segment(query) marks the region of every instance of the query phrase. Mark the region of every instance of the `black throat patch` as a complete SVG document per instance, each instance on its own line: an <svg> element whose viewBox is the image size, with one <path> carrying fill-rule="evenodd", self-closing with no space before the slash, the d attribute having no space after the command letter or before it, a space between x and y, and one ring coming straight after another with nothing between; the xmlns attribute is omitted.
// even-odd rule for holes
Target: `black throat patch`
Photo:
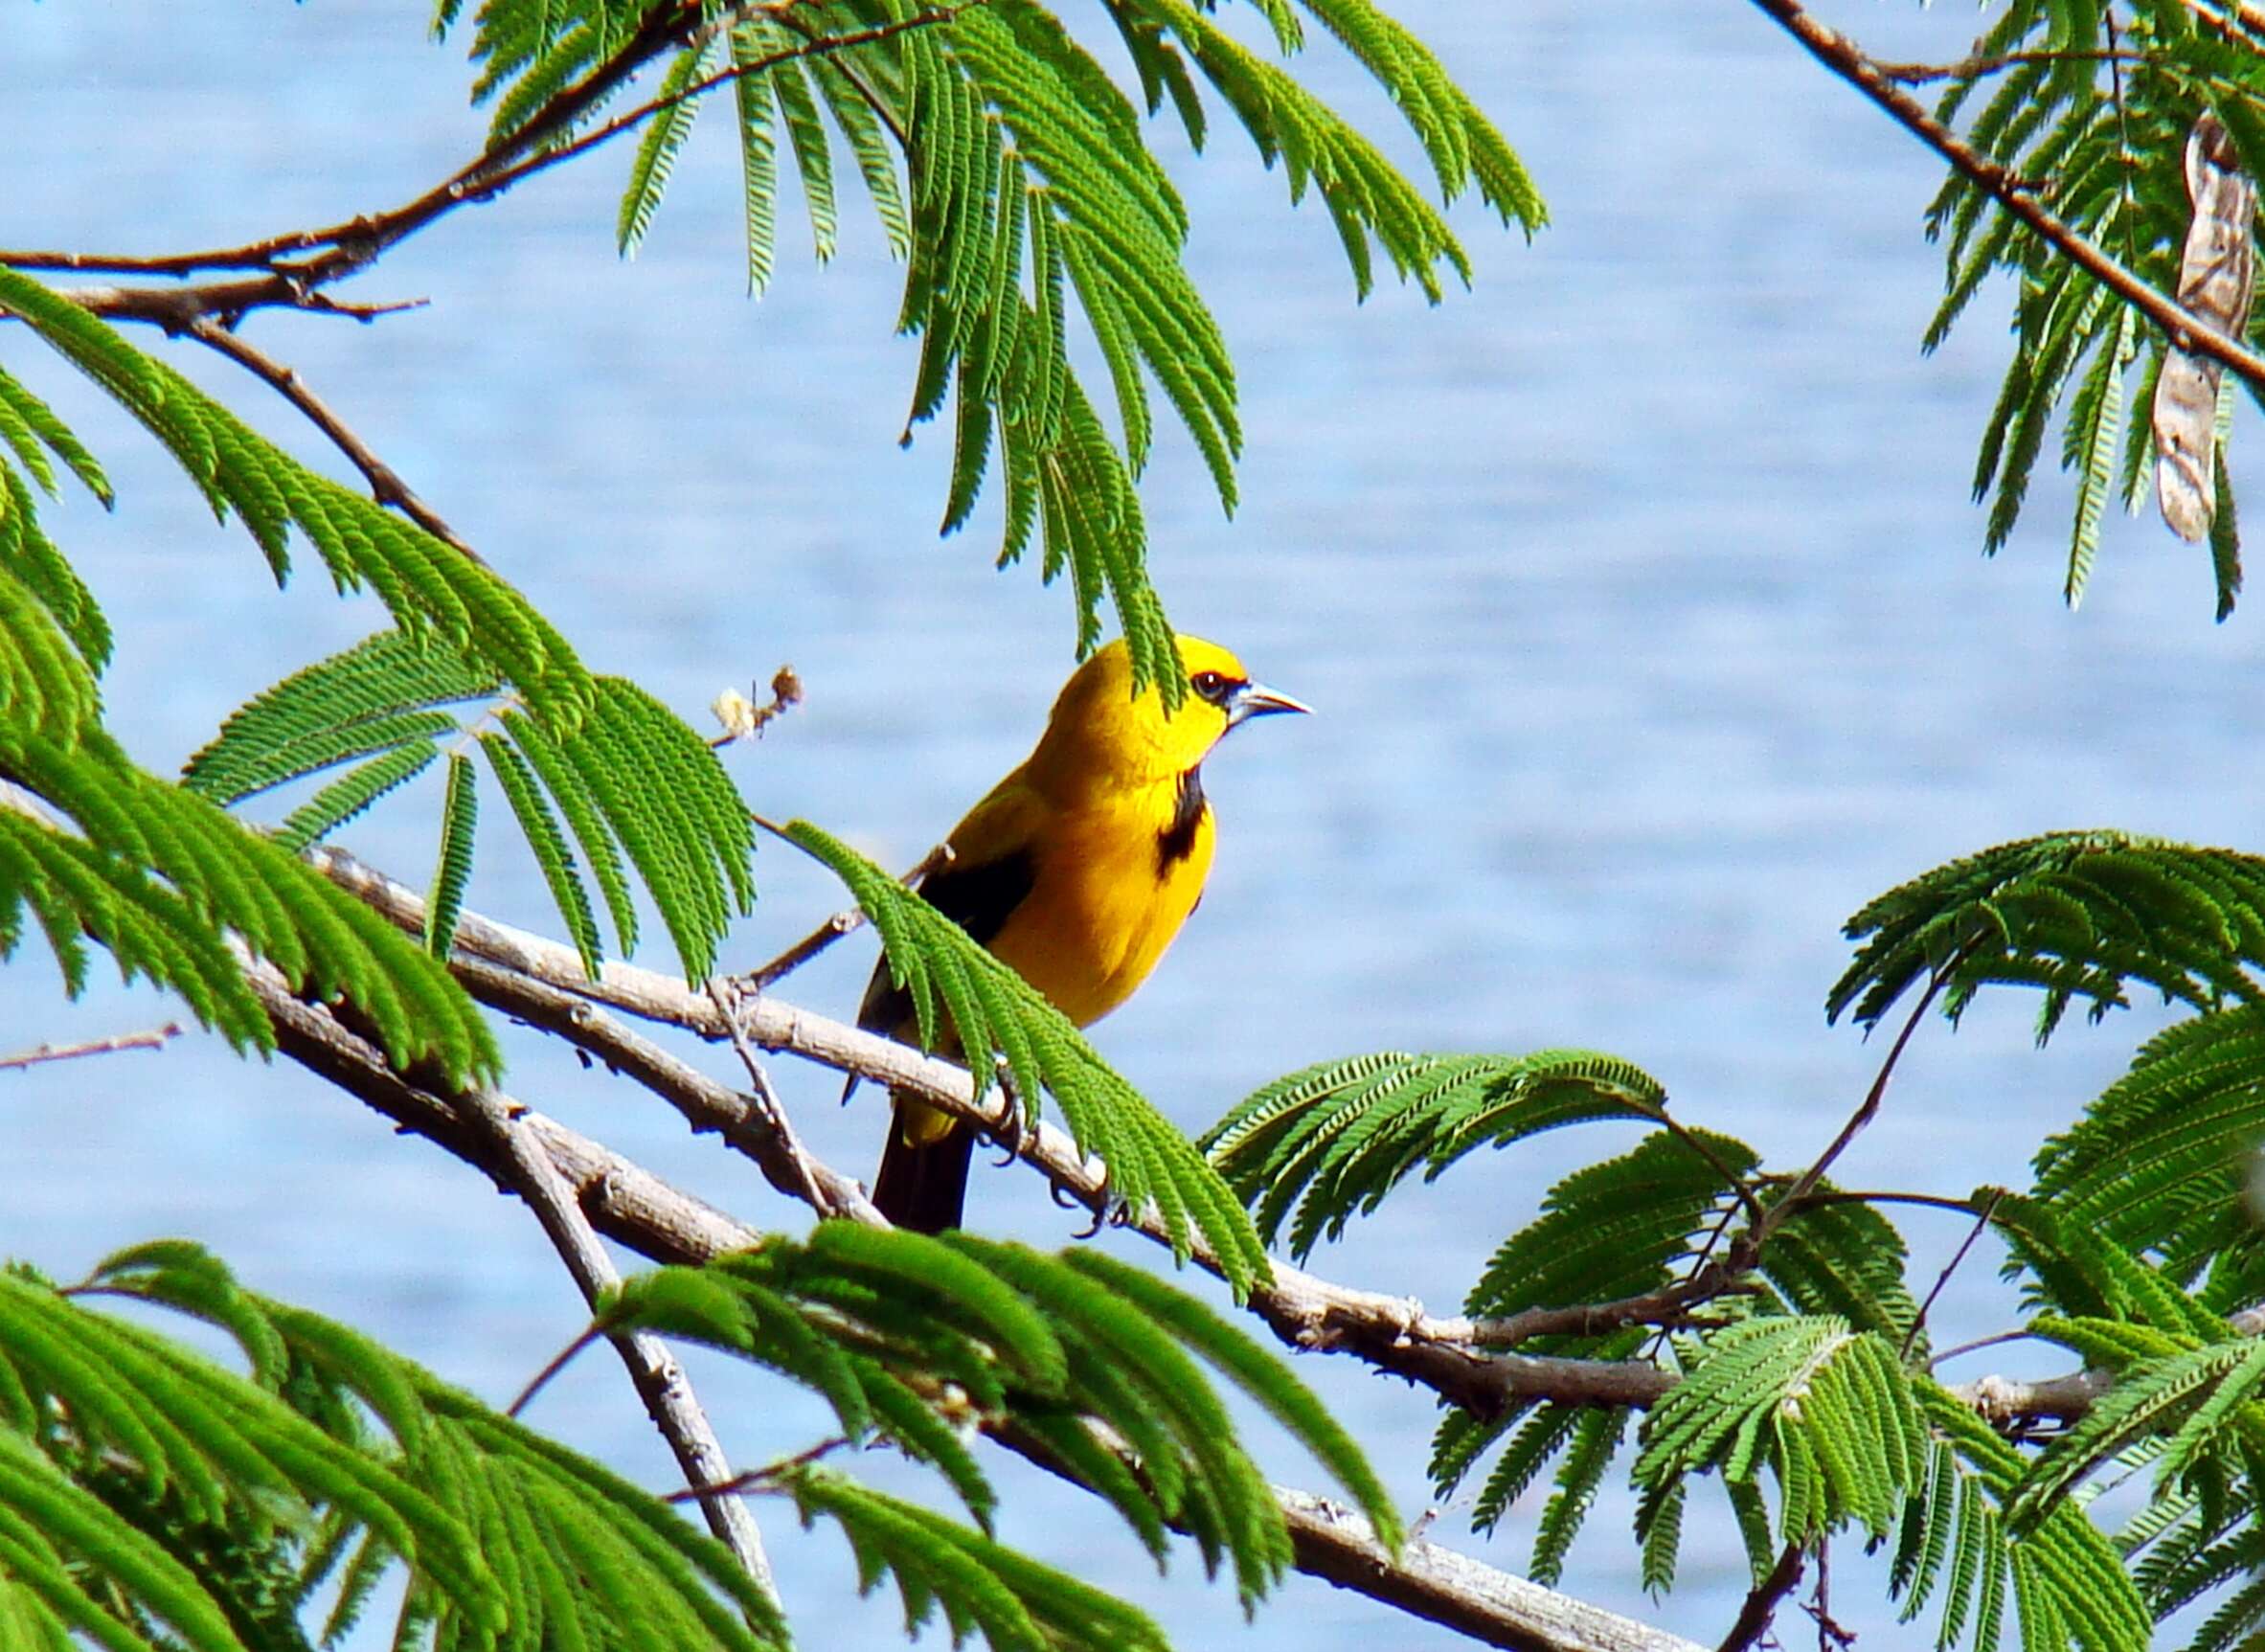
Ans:
<svg viewBox="0 0 2265 1652"><path fill-rule="evenodd" d="M1179 779L1173 815L1158 836L1158 871L1161 875L1192 853L1199 825L1206 805L1198 766L1185 771Z"/></svg>

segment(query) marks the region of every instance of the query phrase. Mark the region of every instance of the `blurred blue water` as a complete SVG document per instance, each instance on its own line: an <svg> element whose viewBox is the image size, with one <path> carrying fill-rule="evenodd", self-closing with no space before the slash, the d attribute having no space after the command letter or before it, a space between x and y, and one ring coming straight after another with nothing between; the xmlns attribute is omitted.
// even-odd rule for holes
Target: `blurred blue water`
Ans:
<svg viewBox="0 0 2265 1652"><path fill-rule="evenodd" d="M1190 1129L1272 1075L1355 1048L1609 1048L1661 1075L1686 1114L1787 1158L1811 1153L1866 1085L1878 1052L1821 1017L1843 917L1874 892L1956 853L2046 827L2105 824L2254 845L2260 802L2253 616L2212 627L2207 567L2150 523L2112 523L2097 586L2078 614L2056 601L2063 496L2050 485L2002 559L1984 563L1962 483L1999 366L2001 293L1931 362L1913 348L1940 281L1915 222L1935 178L1924 156L1743 6L1401 5L1528 156L1557 220L1529 250L1461 210L1480 281L1436 311L1397 290L1356 309L1329 231L1224 131L1208 164L1180 170L1197 225L1191 258L1237 354L1250 438L1239 518L1224 522L1189 452L1167 441L1147 488L1158 579L1183 627L1219 638L1326 715L1239 736L1206 774L1224 829L1211 895L1155 982L1098 1034L1104 1052ZM796 664L810 703L734 763L759 808L830 823L892 863L909 862L1027 745L1071 653L1067 596L988 569L985 534L935 542L948 432L895 451L914 351L890 336L895 276L860 211L832 269L794 261L760 305L740 296L736 162L720 127L697 137L642 258L618 263L606 238L625 153L566 169L403 246L355 296L433 302L377 326L260 315L247 335L286 358L603 668L630 673L692 716L719 687ZM458 1166L299 1077L193 1040L165 1053L56 1067L0 1080L0 1250L67 1273L129 1239L186 1233L215 1245L260 1288L347 1318L499 1400L579 1324L578 1304L531 1222ZM151 251L218 243L404 199L475 147L460 63L422 41L413 11L352 4L177 11L133 0L21 12L7 32L8 244ZM151 445L18 347L8 363L52 393L110 464L122 508L54 512L123 636L108 704L138 756L170 768L245 694L372 625L309 578L278 598L240 535L216 531ZM2022 1004L1924 1036L1847 1179L1954 1191L2019 1173L2038 1136L2113 1074L2147 1024L2130 1015L2033 1052ZM1301 1580L1249 1626L1185 1556L1164 1583L1088 1501L1008 1469L1006 1536L1154 1604L1184 1645L1449 1644L1367 1603ZM1554 1177L1602 1145L1548 1140L1403 1194L1320 1261L1325 1272L1450 1304ZM795 1215L642 1096L515 1039L513 1090L758 1221ZM1726 1523L1693 1512L1682 1591L1661 1605L1639 1595L1617 1490L1574 1557L1570 1588L1711 1641L1730 1620L1744 1578ZM894 1607L857 1601L838 1545L769 1521L807 1644L888 1643ZM541 1402L536 1420L658 1485L669 1473L616 1371L589 1358ZM1302 1367L1370 1442L1414 1513L1434 1410L1407 1389L1321 1359ZM103 985L68 1009L39 962L7 972L0 1049L146 1024L163 1006ZM769 1386L700 1367L736 1456L761 1461L823 1426ZM735 960L764 957L837 897L775 847ZM837 1112L824 1075L783 1073L814 1150L862 1172L878 1130L872 1101ZM1070 1229L1026 1178L992 1175L975 1192L979 1221L1050 1244ZM347 841L407 876L423 876L432 798L398 803ZM1959 25L1863 6L1846 17L1882 54L1956 56ZM1945 1340L2000 1328L2010 1308L1982 1260L1936 1310ZM175 356L269 431L329 464L287 410L205 358ZM498 845L473 891L480 907L540 926L539 883ZM870 956L847 946L797 983L814 1007L847 1010ZM1529 1499L1489 1542L1438 1531L1519 1567L1539 1504ZM1324 49L1310 72L1375 122L1388 112ZM1914 1222L1922 1269L1946 1257L1963 1232ZM1851 1577L1834 1606L1853 1625L1885 1621Z"/></svg>

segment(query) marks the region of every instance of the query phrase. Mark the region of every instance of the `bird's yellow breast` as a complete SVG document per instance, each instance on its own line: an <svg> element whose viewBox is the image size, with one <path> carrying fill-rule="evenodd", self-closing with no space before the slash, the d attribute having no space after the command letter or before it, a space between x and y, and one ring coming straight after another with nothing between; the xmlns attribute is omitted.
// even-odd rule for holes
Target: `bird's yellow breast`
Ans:
<svg viewBox="0 0 2265 1652"><path fill-rule="evenodd" d="M1057 812L1047 829L1030 840L1034 862L1031 891L988 942L989 948L1075 1023L1087 1026L1120 1006L1149 974L1198 903L1213 857L1214 828L1209 804L1202 804L1175 839L1172 829L1183 809L1178 780L1088 795Z"/></svg>

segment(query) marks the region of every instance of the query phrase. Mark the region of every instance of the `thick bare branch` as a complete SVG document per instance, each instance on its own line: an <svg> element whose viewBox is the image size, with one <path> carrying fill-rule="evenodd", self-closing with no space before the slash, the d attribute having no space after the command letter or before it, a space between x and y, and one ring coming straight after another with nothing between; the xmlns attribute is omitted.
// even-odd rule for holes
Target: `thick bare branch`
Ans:
<svg viewBox="0 0 2265 1652"><path fill-rule="evenodd" d="M491 1091L472 1090L456 1097L460 1109L486 1130L512 1169L512 1187L541 1224L586 1301L595 1308L602 1294L619 1286L622 1278L580 1207L577 1195L538 1140L521 1129L517 1105ZM730 1482L735 1471L681 1364L661 1338L641 1330L609 1334L651 1419L669 1447L689 1483L703 1486ZM701 1498L702 1517L775 1606L780 1604L774 1576L753 1511L742 1498Z"/></svg>
<svg viewBox="0 0 2265 1652"><path fill-rule="evenodd" d="M1691 1652L1691 1643L1523 1580L1431 1543L1412 1541L1394 1563L1363 1522L1306 1493L1278 1491L1300 1569L1364 1595L1461 1629L1484 1643L1530 1652ZM512 1135L550 1159L559 1207L578 1211L592 1228L656 1260L695 1264L756 1242L759 1233L546 1116L496 1098L510 1113ZM283 1052L394 1120L476 1166L508 1191L521 1189L511 1150L451 1098L424 1089L390 1068L378 1051L326 1009L300 1002L270 968L254 964L249 977L274 1025ZM695 1486L719 1484L725 1479L687 1476ZM864 1220L881 1220L867 1205Z"/></svg>
<svg viewBox="0 0 2265 1652"><path fill-rule="evenodd" d="M1528 1397L1576 1395L1584 1403L1647 1405L1665 1392L1673 1378L1647 1362L1603 1362L1537 1358L1484 1351L1516 1339L1465 1318L1433 1317L1417 1301L1342 1286L1277 1261L1272 1283L1253 1291L1250 1304L1284 1342L1305 1350L1349 1352L1383 1370L1414 1380L1484 1416ZM494 1007L555 1029L592 1053L633 1074L658 1068L650 1054L616 1041L623 1030L606 1020L576 1015L556 995L573 995L725 1043L731 1031L715 1004L676 978L613 962L593 984L572 949L468 912L461 916L451 967L469 991ZM797 1055L905 1092L996 1133L1008 1126L1008 1104L997 1090L979 1106L965 1068L768 997L755 996L736 1007L742 1035L764 1050ZM1044 1121L1022 1131L1016 1152L1065 1195L1097 1214L1109 1208L1103 1165L1083 1156L1062 1130ZM422 895L340 850L324 848L309 853L317 868L403 928L422 933ZM795 1195L794 1169L782 1147L762 1143L759 1109L740 1098L730 1108L716 1105L713 1079L694 1123L734 1132L779 1189ZM689 1116L697 1092L677 1074L661 1092ZM1162 1244L1169 1240L1161 1219L1143 1211L1129 1225ZM1198 1242L1196 1259L1216 1271L1214 1259ZM1594 1316L1610 1310L1567 1310Z"/></svg>

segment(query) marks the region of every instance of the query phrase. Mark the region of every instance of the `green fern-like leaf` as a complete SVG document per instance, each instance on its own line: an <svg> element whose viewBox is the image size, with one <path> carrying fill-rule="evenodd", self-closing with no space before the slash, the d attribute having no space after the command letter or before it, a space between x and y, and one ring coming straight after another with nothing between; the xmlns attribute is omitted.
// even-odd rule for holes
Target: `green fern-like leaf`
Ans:
<svg viewBox="0 0 2265 1652"><path fill-rule="evenodd" d="M73 749L0 736L0 772L78 829L74 836L29 815L0 809L0 947L12 947L27 905L44 928L74 992L83 983L82 933L110 950L125 969L179 991L196 1016L242 1048L271 1049L273 1035L221 938L229 930L303 991L350 999L392 1059L403 1065L431 1060L457 1078L493 1075L498 1064L492 1038L481 1014L438 966L366 906L335 888L270 841L246 831L204 799L137 770L105 735L87 735Z"/></svg>
<svg viewBox="0 0 2265 1652"><path fill-rule="evenodd" d="M717 55L713 45L680 53L662 81L655 101L679 100L661 109L645 127L617 216L617 247L623 258L633 257L642 244L668 186L679 151L689 138L700 108L699 100L686 97L687 89L712 67Z"/></svg>
<svg viewBox="0 0 2265 1652"><path fill-rule="evenodd" d="M895 1574L905 1607L908 1632L926 1622L933 1605L941 1603L956 1639L976 1630L996 1652L1046 1652L1052 1648L1138 1652L1167 1647L1162 1630L1142 1612L1057 1570L1044 1566L918 1506L869 1490L823 1470L805 1467L783 1482L807 1523L822 1515L839 1526L856 1556L863 1587L870 1589L885 1575Z"/></svg>
<svg viewBox="0 0 2265 1652"><path fill-rule="evenodd" d="M2224 40L2177 7L2142 5L2110 22L2097 5L2023 5L2005 8L1976 46L1975 70L1952 81L1938 111L1987 162L2034 184L2057 216L2152 287L2175 293L2190 211L2183 170L2187 138L2205 108L2218 113L2252 170L2265 159L2265 139L2251 104L2258 79L2256 47L2246 38ZM2149 407L2170 342L2148 321L2004 209L1964 169L1954 169L1928 214L1928 233L1945 243L1947 293L1924 338L1932 350L1994 276L2010 277L2017 289L2013 354L1983 435L1975 474L1976 498L1990 501L1985 548L2005 545L2023 508L2053 417L2064 413L2060 459L2076 482L2064 593L2074 603L2093 575L2106 500L2116 491L2139 505L2147 489L2152 436L2147 419L2126 419L2126 407ZM2229 611L2239 581L2233 528L2210 548L2220 619ZM2221 522L2232 491L2220 481ZM1991 94L1970 117L1967 108L1986 87ZM2137 391L2127 396L2125 379L2137 370Z"/></svg>
<svg viewBox="0 0 2265 1652"><path fill-rule="evenodd" d="M1730 1482L1750 1481L1764 1461L1775 1469L1780 1489L1780 1529L1788 1541L1819 1536L1846 1524L1862 1525L1875 1539L1886 1536L1901 1518L1905 1498L1923 1485L1930 1467L1926 1429L1894 1346L1873 1333L1854 1331L1837 1316L1770 1317L1754 1320L1689 1342L1685 1378L1646 1418L1634 1473L1639 1484L1658 1488L1701 1469L1715 1468Z"/></svg>
<svg viewBox="0 0 2265 1652"><path fill-rule="evenodd" d="M447 787L442 813L442 829L432 888L427 898L424 940L428 952L444 961L452 949L456 928L472 870L477 815L476 774L469 758L452 753L449 758Z"/></svg>
<svg viewBox="0 0 2265 1652"><path fill-rule="evenodd" d="M1229 1185L1253 1209L1258 1231L1272 1243L1294 1208L1292 1254L1302 1256L1322 1236L1335 1236L1356 1213L1371 1211L1419 1163L1430 1179L1481 1145L1502 1146L1563 1124L1601 1119L1658 1120L1665 1094L1646 1074L1616 1058L1585 1052L1549 1051L1522 1057L1414 1055L1391 1052L1324 1063L1286 1076L1252 1095L1206 1133L1201 1144Z"/></svg>
<svg viewBox="0 0 2265 1652"><path fill-rule="evenodd" d="M1533 1581L1552 1588L1560 1580L1572 1544L1590 1510L1601 1481L1623 1438L1630 1414L1625 1407L1584 1411L1573 1427L1567 1452L1559 1468L1555 1487L1538 1521L1534 1548L1529 1570Z"/></svg>
<svg viewBox="0 0 2265 1652"><path fill-rule="evenodd" d="M1759 1163L1752 1148L1726 1137L1702 1137L1715 1152L1712 1161L1697 1153L1690 1143L1664 1131L1653 1134L1627 1155L1583 1169L1558 1183L1544 1199L1541 1217L1504 1242L1465 1299L1465 1312L1480 1316L1508 1315L1527 1308L1615 1301L1666 1285L1674 1263L1695 1253L1700 1233L1717 1224L1733 1190L1723 1174L1745 1175Z"/></svg>
<svg viewBox="0 0 2265 1652"><path fill-rule="evenodd" d="M588 970L599 968L600 939L585 871L598 884L626 954L635 947L638 919L627 870L633 866L660 911L690 977L704 976L730 919L752 906L752 824L731 781L709 746L649 695L618 678L593 678L594 702L569 729L528 706L504 679L420 636L386 631L287 678L237 712L185 771L190 787L231 803L344 761L363 759L289 816L280 840L293 849L316 842L429 766L444 737L474 733ZM476 794L468 765L452 754L442 819L441 865L469 855ZM478 717L461 716L441 708L484 698Z"/></svg>
<svg viewBox="0 0 2265 1652"><path fill-rule="evenodd" d="M1153 1203L1178 1256L1184 1259L1198 1233L1239 1298L1269 1275L1262 1246L1237 1204L1191 1143L1099 1059L1079 1032L1022 979L977 945L960 928L877 867L808 822L790 822L785 834L839 875L880 934L892 977L911 996L924 1044L937 1049L948 1025L956 1050L968 1052L979 1098L993 1081L995 1057L1003 1059L1022 1106L1035 1110L1043 1094L1053 1097L1078 1147L1108 1165L1112 1191L1135 1212Z"/></svg>
<svg viewBox="0 0 2265 1652"><path fill-rule="evenodd" d="M1379 1480L1354 1442L1272 1354L1166 1282L1086 1251L1058 1259L958 1233L941 1238L828 1221L803 1246L776 1239L701 1270L667 1269L634 1278L601 1305L598 1328L659 1330L753 1359L825 1395L850 1440L881 1433L943 1474L979 1522L987 1525L994 1494L954 1430L1009 1426L1035 1439L1115 1505L1161 1561L1167 1520L1194 1535L1209 1566L1229 1562L1247 1604L1278 1583L1291 1553L1279 1508L1197 1360L1223 1373L1259 1402L1349 1490L1388 1542L1397 1542L1398 1521Z"/></svg>
<svg viewBox="0 0 2265 1652"><path fill-rule="evenodd" d="M2130 1070L2087 1108L2081 1120L2049 1140L2036 1157L2037 1196L2053 1203L2072 1226L2096 1229L2131 1253L2159 1253L2175 1275L2189 1279L2205 1258L2223 1251L2238 1234L2243 1221L2237 1205L2253 1149L2265 1136L2265 1008L2246 1005L2180 1023L2150 1040L2136 1056Z"/></svg>
<svg viewBox="0 0 2265 1652"><path fill-rule="evenodd" d="M2024 984L2043 988L2038 1038L2049 1037L2072 1001L2087 1000L2094 1020L2127 1003L2126 984L2137 981L2165 998L2206 1010L2228 999L2254 1001L2261 995L2253 972L2265 958L2265 858L2102 830L2060 833L2007 844L1939 868L1872 901L1847 921L1846 937L1865 942L1826 1000L1829 1016L1846 1013L1869 1028L1921 976L1943 978L1945 1012L1955 1019L1985 984Z"/></svg>

